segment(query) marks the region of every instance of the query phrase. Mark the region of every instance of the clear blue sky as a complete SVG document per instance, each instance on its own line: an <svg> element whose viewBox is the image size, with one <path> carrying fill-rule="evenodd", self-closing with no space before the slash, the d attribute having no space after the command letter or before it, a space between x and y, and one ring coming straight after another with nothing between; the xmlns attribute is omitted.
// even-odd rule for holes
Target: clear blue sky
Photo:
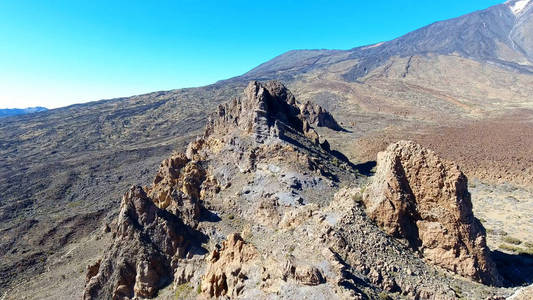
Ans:
<svg viewBox="0 0 533 300"><path fill-rule="evenodd" d="M186 0L180 1L150 0L0 0L0 107L23 107L40 105L51 108L82 102L184 87L201 86L238 75L288 50L325 48L346 49L391 39L433 22L454 17L503 2L487 0L454 0L320 1L276 1Z"/></svg>

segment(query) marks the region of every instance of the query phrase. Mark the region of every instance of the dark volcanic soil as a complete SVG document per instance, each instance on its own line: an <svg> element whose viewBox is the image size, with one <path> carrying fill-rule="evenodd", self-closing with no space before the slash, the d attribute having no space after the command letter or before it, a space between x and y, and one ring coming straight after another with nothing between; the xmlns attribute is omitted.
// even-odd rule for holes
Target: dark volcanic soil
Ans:
<svg viewBox="0 0 533 300"><path fill-rule="evenodd" d="M386 148L390 143L400 139L411 139L435 151L441 156L458 164L469 177L476 178L491 183L500 183L507 182L522 186L533 186L533 111L516 111L498 118L482 120L462 124L458 127L436 127L404 132L391 131L360 139L355 144L357 149L362 150L357 158L359 161L374 160L376 153Z"/></svg>

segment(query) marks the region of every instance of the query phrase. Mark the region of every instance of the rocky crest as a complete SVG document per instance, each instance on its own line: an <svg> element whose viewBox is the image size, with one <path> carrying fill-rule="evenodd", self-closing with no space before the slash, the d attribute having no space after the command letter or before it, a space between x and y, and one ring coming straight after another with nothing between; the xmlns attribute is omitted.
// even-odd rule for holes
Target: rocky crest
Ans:
<svg viewBox="0 0 533 300"><path fill-rule="evenodd" d="M450 278L440 275L422 261L412 249L383 232L368 219L358 199L362 195L359 187L338 190L340 185L361 185L360 176L350 163L333 155L327 142L321 139L312 126L325 126L335 130L342 130L333 117L321 107L310 103L300 104L280 82L259 83L254 81L247 86L242 97L220 106L209 119L204 135L189 144L185 153L176 153L162 162L151 187L133 187L124 195L118 220L112 231L114 240L101 260L88 267L84 299L197 298L271 298L299 299L304 298L360 299L375 298L382 292L416 298L454 299L454 292L449 287ZM389 155L396 164L380 162L380 169L365 198L370 215L391 235L408 238L430 261L439 256L446 258L435 263L461 274L483 280L494 279L481 227L473 217L467 191L460 172L413 146L401 148L407 157L424 155L421 162L406 164L401 155ZM426 175L422 177L397 176L396 171L387 171L392 166ZM426 196L441 201L442 208L425 202ZM172 284L176 294L168 295L161 289ZM437 180L433 177L434 167L445 170ZM429 238L442 236L446 244ZM442 217L447 223L438 223L435 216ZM428 187L419 193L419 186Z"/></svg>
<svg viewBox="0 0 533 300"><path fill-rule="evenodd" d="M320 127L326 127L338 131L342 131L343 129L337 122L330 113L320 106L307 101L303 104L299 106L301 113L310 124Z"/></svg>
<svg viewBox="0 0 533 300"><path fill-rule="evenodd" d="M434 264L464 276L489 284L501 284L501 279L490 257L490 252L486 244L486 233L481 223L473 216L471 199L467 187L467 178L454 163L442 160L435 153L409 141L401 141L389 146L385 151L378 154L377 171L372 183L365 191L364 199L367 213L386 232L396 237L407 239L412 247L420 251L427 260Z"/></svg>
<svg viewBox="0 0 533 300"><path fill-rule="evenodd" d="M219 155L234 160L241 173L256 170L256 162L269 154L285 150L280 144L286 130L310 139L314 145L319 146L319 136L309 123L308 119L323 126L334 126L336 122L327 111L318 106L306 105L312 108L303 116L293 95L279 82L258 83L252 81L245 90L242 98L233 100L228 104L219 106L218 110L209 120L204 136L189 144L186 153L177 153L162 162L151 186L145 187L134 186L124 195L119 216L113 234L115 240L104 257L96 263L88 267L84 299L110 298L114 299L153 298L159 289L173 281L177 284L185 283L197 275L198 261L190 258L205 251L199 248L198 244L203 235L195 231L201 220L203 203L231 185L231 174L220 177L220 172L228 172L227 168L221 171L208 163ZM201 284L203 293L212 297L227 295L237 296L240 292L246 271L242 266L253 257L253 247L245 244L239 234L231 234L222 244L222 248L214 250L209 258L202 258L209 262ZM303 160L305 167L316 168L311 161ZM222 186L211 172L218 173Z"/></svg>
<svg viewBox="0 0 533 300"><path fill-rule="evenodd" d="M200 201L210 194L218 192L220 189L216 181L210 176L202 165L202 161L192 160L182 153L178 153L163 161L151 187L146 188L147 193L158 207L171 212L180 218L187 224L194 227L197 223L200 215Z"/></svg>
<svg viewBox="0 0 533 300"><path fill-rule="evenodd" d="M317 105L313 105L308 102L304 104L298 103L292 93L278 81L271 81L264 83L253 81L245 88L244 97L234 99L229 103L219 106L217 112L211 116L206 127L204 138L212 134L225 134L231 131L236 127L247 133L253 134L257 143L263 143L270 137L283 138L285 129L294 130L303 134L314 142L319 144L319 136L311 126L311 124L337 130L342 129L328 111Z"/></svg>

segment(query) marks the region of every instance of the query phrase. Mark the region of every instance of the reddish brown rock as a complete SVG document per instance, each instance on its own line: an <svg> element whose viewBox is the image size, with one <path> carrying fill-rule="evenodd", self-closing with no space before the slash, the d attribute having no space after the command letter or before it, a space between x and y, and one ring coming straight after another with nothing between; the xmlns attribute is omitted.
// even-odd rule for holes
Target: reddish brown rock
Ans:
<svg viewBox="0 0 533 300"><path fill-rule="evenodd" d="M401 141L389 146L385 151L378 154L377 171L372 183L365 191L364 200L368 215L388 233L394 236L407 239L412 247L420 251L428 261L461 275L489 284L501 284L501 279L490 256L490 252L486 244L486 233L481 223L473 216L470 195L467 189L467 178L454 163L442 160L434 152L412 142Z"/></svg>
<svg viewBox="0 0 533 300"><path fill-rule="evenodd" d="M87 284L90 280L92 278L97 275L100 267L101 261L102 260L98 260L98 261L91 265L88 265L87 268L86 278L86 282Z"/></svg>
<svg viewBox="0 0 533 300"><path fill-rule="evenodd" d="M163 161L151 187L147 188L147 193L159 208L168 210L183 220L187 224L194 227L197 223L201 211L200 200L208 194L217 192L219 188L218 184L214 178L208 176L207 172L199 161L190 160L184 153L178 153Z"/></svg>
<svg viewBox="0 0 533 300"><path fill-rule="evenodd" d="M227 296L234 298L238 296L244 286L243 282L246 280L249 268L255 265L251 262L256 258L258 254L255 248L251 245L246 243L239 234L235 233L228 236L226 241L224 241L220 250L215 249L210 256L207 271L202 281L201 287L203 293L211 297Z"/></svg>

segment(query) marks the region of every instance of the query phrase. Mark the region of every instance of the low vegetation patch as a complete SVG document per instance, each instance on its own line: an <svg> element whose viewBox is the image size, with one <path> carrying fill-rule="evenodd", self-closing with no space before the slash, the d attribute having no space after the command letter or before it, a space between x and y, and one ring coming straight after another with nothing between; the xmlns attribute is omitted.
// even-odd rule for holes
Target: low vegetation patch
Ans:
<svg viewBox="0 0 533 300"><path fill-rule="evenodd" d="M510 236L507 236L503 238L503 241L510 244L517 245L519 245L523 242L521 240Z"/></svg>
<svg viewBox="0 0 533 300"><path fill-rule="evenodd" d="M499 247L500 249L513 252L522 255L533 255L533 247L529 247L525 248L516 246L517 245L501 244Z"/></svg>
<svg viewBox="0 0 533 300"><path fill-rule="evenodd" d="M183 283L185 284L178 285L175 289L175 299L182 299L190 294L194 289L187 283Z"/></svg>

